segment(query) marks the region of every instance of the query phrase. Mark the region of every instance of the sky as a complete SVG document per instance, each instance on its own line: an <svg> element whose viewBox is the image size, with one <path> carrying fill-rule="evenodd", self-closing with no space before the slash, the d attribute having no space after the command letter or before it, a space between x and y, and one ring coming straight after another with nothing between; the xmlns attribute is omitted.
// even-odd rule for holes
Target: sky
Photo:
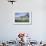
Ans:
<svg viewBox="0 0 46 46"><path fill-rule="evenodd" d="M24 16L28 13L16 13L16 17Z"/></svg>

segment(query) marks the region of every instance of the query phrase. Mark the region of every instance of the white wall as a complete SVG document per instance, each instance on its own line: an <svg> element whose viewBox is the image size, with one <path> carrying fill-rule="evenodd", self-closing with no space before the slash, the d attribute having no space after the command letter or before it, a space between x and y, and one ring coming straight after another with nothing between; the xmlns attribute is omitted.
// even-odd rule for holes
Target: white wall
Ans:
<svg viewBox="0 0 46 46"><path fill-rule="evenodd" d="M18 33L21 32L26 32L31 34L31 38L34 40L38 40L38 41L42 40L46 40L46 35L45 37L46 33L46 20L45 22L46 18L46 12L45 14L46 10L45 8L46 8L44 1L45 2L45 0L43 1L44 0L17 0L16 3L13 4L13 5L9 2L6 0L0 0L0 40L8 40L15 39L16 38ZM17 11L32 11L32 25L14 25L13 20L14 13Z"/></svg>

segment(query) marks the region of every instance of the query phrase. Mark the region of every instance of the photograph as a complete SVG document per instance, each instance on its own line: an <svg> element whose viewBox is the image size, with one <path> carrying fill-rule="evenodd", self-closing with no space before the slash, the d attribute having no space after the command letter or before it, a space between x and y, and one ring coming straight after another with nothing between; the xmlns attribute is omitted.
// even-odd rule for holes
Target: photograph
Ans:
<svg viewBox="0 0 46 46"><path fill-rule="evenodd" d="M14 20L15 24L27 24L31 23L30 19L31 21L31 13L27 12L16 12L15 15Z"/></svg>
<svg viewBox="0 0 46 46"><path fill-rule="evenodd" d="M29 22L29 13L16 13L15 16L15 22Z"/></svg>

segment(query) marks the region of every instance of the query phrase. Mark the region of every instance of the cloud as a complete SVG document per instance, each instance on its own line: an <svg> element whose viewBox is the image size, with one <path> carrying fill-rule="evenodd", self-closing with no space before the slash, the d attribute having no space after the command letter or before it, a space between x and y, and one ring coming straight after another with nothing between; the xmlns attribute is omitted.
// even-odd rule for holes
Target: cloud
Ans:
<svg viewBox="0 0 46 46"><path fill-rule="evenodd" d="M28 13L16 13L16 17L24 16Z"/></svg>

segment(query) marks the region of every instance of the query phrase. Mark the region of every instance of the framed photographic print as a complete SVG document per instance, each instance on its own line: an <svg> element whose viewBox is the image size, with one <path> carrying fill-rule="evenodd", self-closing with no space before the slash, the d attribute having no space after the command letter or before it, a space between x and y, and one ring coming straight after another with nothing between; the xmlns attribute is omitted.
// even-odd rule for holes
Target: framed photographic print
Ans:
<svg viewBox="0 0 46 46"><path fill-rule="evenodd" d="M32 12L15 12L14 19L14 24L32 24Z"/></svg>

